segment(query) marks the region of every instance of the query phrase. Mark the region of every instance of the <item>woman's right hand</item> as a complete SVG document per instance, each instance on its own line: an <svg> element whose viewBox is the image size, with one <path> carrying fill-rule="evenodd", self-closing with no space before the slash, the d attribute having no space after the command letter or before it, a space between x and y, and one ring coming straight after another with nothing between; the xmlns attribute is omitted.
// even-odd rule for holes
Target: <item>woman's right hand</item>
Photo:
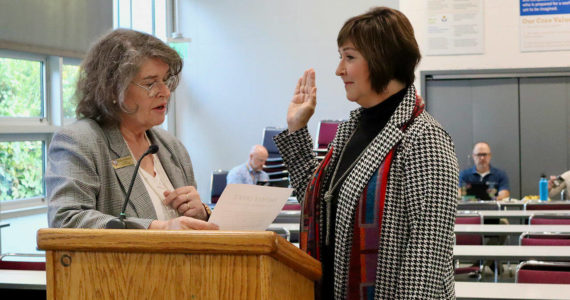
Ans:
<svg viewBox="0 0 570 300"><path fill-rule="evenodd" d="M306 126L309 120L313 114L316 106L316 95L315 76L315 72L312 68L305 71L303 75L299 80L295 89L295 92L288 109L287 117L288 129L290 133L298 130Z"/></svg>
<svg viewBox="0 0 570 300"><path fill-rule="evenodd" d="M185 216L182 216L165 221L154 220L149 227L149 229L174 230L183 230L187 229L200 230L218 230L219 228L217 224L210 223L197 219Z"/></svg>

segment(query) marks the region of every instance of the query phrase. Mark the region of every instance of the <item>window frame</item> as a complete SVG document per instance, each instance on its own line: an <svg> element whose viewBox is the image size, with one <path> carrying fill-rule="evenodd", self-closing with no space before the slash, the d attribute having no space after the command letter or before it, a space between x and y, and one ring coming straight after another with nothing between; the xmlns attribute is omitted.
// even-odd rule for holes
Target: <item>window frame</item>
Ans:
<svg viewBox="0 0 570 300"><path fill-rule="evenodd" d="M4 58L22 60L26 60L40 62L41 65L40 70L40 78L41 82L40 87L41 108L42 116L38 117L12 117L0 116L0 132L4 132L4 127L8 125L11 129L15 126L44 126L48 125L46 119L47 115L48 99L46 90L47 84L47 74L46 70L47 58L48 57L31 53L19 52L10 50L0 49L0 58Z"/></svg>
<svg viewBox="0 0 570 300"><path fill-rule="evenodd" d="M0 57L5 58L37 61L41 62L41 81L42 109L43 115L40 117L0 117L0 142L37 141L43 142L42 157L42 183L44 195L35 197L12 200L0 201L0 219L3 219L16 216L22 216L40 213L47 211L47 202L45 182L45 173L47 166L47 152L53 133L60 128L64 124L63 119L62 102L63 98L61 73L62 74L63 61L77 61L77 59L46 55L2 49L0 49Z"/></svg>

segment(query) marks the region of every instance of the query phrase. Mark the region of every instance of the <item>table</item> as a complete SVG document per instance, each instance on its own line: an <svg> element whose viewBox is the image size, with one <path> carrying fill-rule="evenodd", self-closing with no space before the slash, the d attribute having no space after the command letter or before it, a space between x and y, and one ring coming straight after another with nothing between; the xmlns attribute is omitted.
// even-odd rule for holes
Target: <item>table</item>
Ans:
<svg viewBox="0 0 570 300"><path fill-rule="evenodd" d="M39 271L17 270L0 270L0 288L5 289L14 289L37 290L46 290L46 271Z"/></svg>
<svg viewBox="0 0 570 300"><path fill-rule="evenodd" d="M570 233L570 225L491 225L480 225L460 224L456 224L454 230L456 234L471 234L494 235L519 235L525 232L566 232Z"/></svg>
<svg viewBox="0 0 570 300"><path fill-rule="evenodd" d="M459 245L455 245L453 251L454 259L463 260L471 260L475 259L488 260L513 261L534 259L538 260L559 261L570 261L570 246L501 246L489 245L485 246Z"/></svg>
<svg viewBox="0 0 570 300"><path fill-rule="evenodd" d="M471 282L455 282L456 295L457 299L536 299L540 300L561 299L570 299L570 285L562 284L527 284L505 283Z"/></svg>
<svg viewBox="0 0 570 300"><path fill-rule="evenodd" d="M488 210L489 211L480 210L482 211L475 211L486 219L511 218L519 218L523 219L528 218L535 214L545 215L543 214L570 214L570 210L531 210L527 211L523 210L496 210L492 211ZM463 212L470 212L472 211L458 211L458 215Z"/></svg>

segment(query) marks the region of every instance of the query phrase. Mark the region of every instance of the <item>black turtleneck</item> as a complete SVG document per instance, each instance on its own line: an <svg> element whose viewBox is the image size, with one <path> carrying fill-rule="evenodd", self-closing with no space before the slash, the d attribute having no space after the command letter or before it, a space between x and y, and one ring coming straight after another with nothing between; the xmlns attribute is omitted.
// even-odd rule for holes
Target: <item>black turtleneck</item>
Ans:
<svg viewBox="0 0 570 300"><path fill-rule="evenodd" d="M385 126L406 94L408 88L404 88L384 101L372 107L363 109L361 113L361 117L354 133L346 145L343 153L340 159L338 169L331 185L331 186L340 180L344 180L343 175L346 171L350 172L349 168L358 157L381 131ZM338 194L341 183L333 191L333 195L331 206L330 242L329 246L322 244L322 260L323 272L321 294L321 299L333 299L333 282L334 274L333 261L335 238L334 228L338 203Z"/></svg>

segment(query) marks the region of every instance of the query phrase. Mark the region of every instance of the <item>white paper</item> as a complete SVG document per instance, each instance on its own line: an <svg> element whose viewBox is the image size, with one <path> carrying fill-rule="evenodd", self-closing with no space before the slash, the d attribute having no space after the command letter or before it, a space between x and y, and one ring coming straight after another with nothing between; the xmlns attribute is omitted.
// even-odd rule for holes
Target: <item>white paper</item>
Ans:
<svg viewBox="0 0 570 300"><path fill-rule="evenodd" d="M222 193L210 217L209 222L218 225L220 230L258 230L263 231L267 229L280 212L294 189L286 188L241 184L228 184Z"/></svg>
<svg viewBox="0 0 570 300"><path fill-rule="evenodd" d="M483 0L429 0L424 3L427 5L427 18L426 29L427 33L426 50L426 55L450 55L473 54L480 54L484 52L483 36L484 30Z"/></svg>
<svg viewBox="0 0 570 300"><path fill-rule="evenodd" d="M520 48L522 52L539 51L549 51L566 50L570 49L570 1L551 1L529 0L520 0L520 22L519 26L520 38Z"/></svg>

